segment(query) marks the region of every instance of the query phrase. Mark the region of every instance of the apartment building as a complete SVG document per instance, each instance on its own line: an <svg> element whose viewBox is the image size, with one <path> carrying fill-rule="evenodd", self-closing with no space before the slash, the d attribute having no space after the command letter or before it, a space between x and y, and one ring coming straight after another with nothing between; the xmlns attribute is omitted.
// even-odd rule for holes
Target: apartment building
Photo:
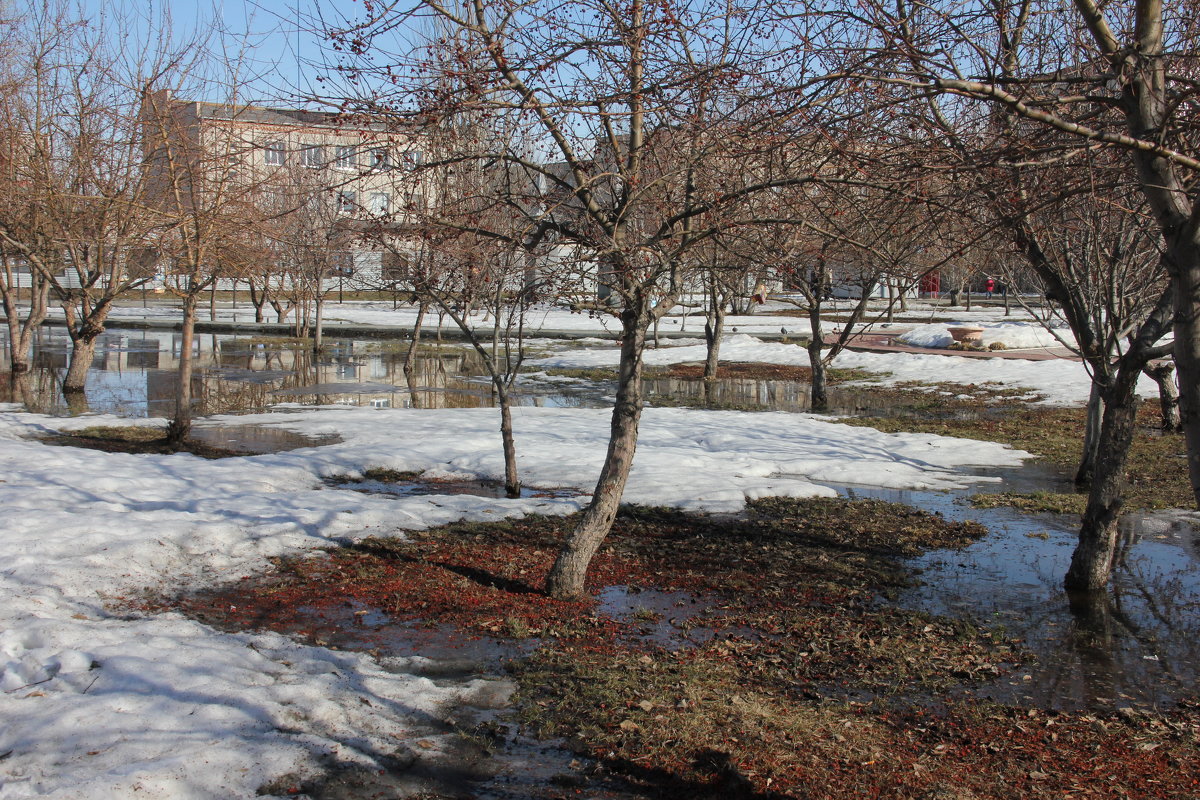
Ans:
<svg viewBox="0 0 1200 800"><path fill-rule="evenodd" d="M150 205L180 209L254 209L259 217L296 221L314 246L333 248L339 277L350 277L364 288L384 284L396 251L415 246L417 212L431 199L429 183L416 170L428 153L429 134L415 127L405 131L394 124L340 113L183 100L164 90L148 94L143 103L142 116ZM381 237L390 237L388 247L380 246Z"/></svg>

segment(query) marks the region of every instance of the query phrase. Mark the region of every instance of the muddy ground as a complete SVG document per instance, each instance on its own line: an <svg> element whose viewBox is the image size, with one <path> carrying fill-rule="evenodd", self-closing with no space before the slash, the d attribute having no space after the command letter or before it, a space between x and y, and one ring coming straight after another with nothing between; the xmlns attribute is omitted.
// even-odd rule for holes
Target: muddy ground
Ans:
<svg viewBox="0 0 1200 800"><path fill-rule="evenodd" d="M310 558L280 559L272 571L207 595L163 599L146 610L173 607L223 629L277 629L325 646L354 646L387 657L432 641L468 641L497 674L515 682L514 715L462 726L461 776L454 782L414 782L420 759L394 765L391 778L331 774L329 780L287 787L313 797L402 796L423 785L424 797L767 798L1189 798L1200 796L1200 707L1189 697L1166 709L1068 713L982 701L976 691L1029 665L1020 646L972 625L893 608L888 594L914 578L903 559L928 548L963 545L986 533L980 527L877 501L771 499L755 502L744 518L712 517L658 509L626 509L594 564L588 601L564 604L541 594L542 579L572 518L536 518L487 524L458 524L396 540L379 538ZM517 733L568 746L577 758L514 794L491 779L490 752L502 753Z"/></svg>

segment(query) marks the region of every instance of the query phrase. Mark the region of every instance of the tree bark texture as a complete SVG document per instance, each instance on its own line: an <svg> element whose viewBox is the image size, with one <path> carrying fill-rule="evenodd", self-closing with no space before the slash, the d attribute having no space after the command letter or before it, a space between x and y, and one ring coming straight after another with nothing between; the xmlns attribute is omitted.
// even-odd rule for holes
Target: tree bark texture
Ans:
<svg viewBox="0 0 1200 800"><path fill-rule="evenodd" d="M505 466L505 486L506 496L510 498L520 498L521 486L517 465L517 456L512 422L511 405L511 399L506 390L500 390L498 396L501 414L501 427L502 443Z"/></svg>
<svg viewBox="0 0 1200 800"><path fill-rule="evenodd" d="M1090 487L1094 476L1096 461L1099 455L1100 439L1104 409L1103 389L1099 383L1092 381L1087 408L1083 446L1079 464L1074 479L1076 489L1085 490Z"/></svg>
<svg viewBox="0 0 1200 800"><path fill-rule="evenodd" d="M809 317L811 332L811 338L807 348L809 358L811 374L810 385L810 407L812 412L823 412L828 410L827 379L827 369L823 358L824 340L820 317L820 304L815 302L810 307Z"/></svg>
<svg viewBox="0 0 1200 800"><path fill-rule="evenodd" d="M63 383L63 393L81 393L85 390L87 376L93 363L97 339L101 331L88 331L73 338L70 360Z"/></svg>
<svg viewBox="0 0 1200 800"><path fill-rule="evenodd" d="M31 368L31 352L34 334L48 314L48 304L49 284L35 279L36 285L30 288L30 306L23 320L15 296L15 289L3 292L3 306L9 330L9 355L11 372L14 376L28 372Z"/></svg>
<svg viewBox="0 0 1200 800"><path fill-rule="evenodd" d="M419 306L409 346L406 353L403 365L403 370L410 393L410 403L413 408L420 408L419 396L416 387L414 372L416 354L420 340L423 321L427 310L427 305L422 301Z"/></svg>
<svg viewBox="0 0 1200 800"><path fill-rule="evenodd" d="M622 316L621 354L616 398L612 414L609 443L604 463L590 503L584 511L579 522L567 537L546 579L546 592L556 599L576 599L584 596L587 569L594 554L609 532L615 519L633 461L643 404L642 387L643 359L649 316L645 311L627 310Z"/></svg>
<svg viewBox="0 0 1200 800"><path fill-rule="evenodd" d="M1105 588L1110 576L1118 535L1127 460L1135 429L1137 402L1135 390L1138 370L1132 377L1128 375L1118 376L1114 387L1106 392L1098 455L1087 505L1082 519L1078 542L1064 584L1068 590L1095 591Z"/></svg>
<svg viewBox="0 0 1200 800"><path fill-rule="evenodd" d="M192 396L193 350L197 303L195 294L190 294L184 297L180 358L178 372L177 392L174 416L167 429L167 438L170 445L178 448L189 437L192 424Z"/></svg>
<svg viewBox="0 0 1200 800"><path fill-rule="evenodd" d="M314 352L322 352L324 346L323 339L323 310L324 302L322 297L318 296L316 300L314 335Z"/></svg>
<svg viewBox="0 0 1200 800"><path fill-rule="evenodd" d="M1178 371L1180 419L1186 442L1190 480L1196 502L1200 506L1200 262L1200 252L1197 252L1189 269L1172 276L1177 290L1174 324L1175 337L1174 356Z"/></svg>
<svg viewBox="0 0 1200 800"><path fill-rule="evenodd" d="M1178 432L1182 430L1180 415L1180 407L1179 391L1175 378L1175 367L1173 362L1162 362L1147 367L1143 372L1156 381L1159 389L1160 412L1162 417L1161 428L1164 432Z"/></svg>
<svg viewBox="0 0 1200 800"><path fill-rule="evenodd" d="M725 317L725 313L718 300L713 297L712 306L707 312L705 325L706 359L703 377L706 381L712 381L716 379L718 370L721 341Z"/></svg>

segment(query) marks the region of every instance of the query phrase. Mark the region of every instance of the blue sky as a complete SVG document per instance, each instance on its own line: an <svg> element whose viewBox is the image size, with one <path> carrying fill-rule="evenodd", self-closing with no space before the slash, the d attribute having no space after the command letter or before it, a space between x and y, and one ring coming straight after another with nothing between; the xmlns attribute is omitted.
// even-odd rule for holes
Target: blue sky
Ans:
<svg viewBox="0 0 1200 800"><path fill-rule="evenodd" d="M242 96L248 102L292 103L297 96L307 96L319 92L315 77L322 71L317 65L327 62L331 51L327 44L315 31L322 19L330 23L360 15L363 7L354 0L319 0L293 0L79 0L81 12L94 21L103 22L131 48L147 41L151 31L169 23L173 40L180 44L194 41L215 25L223 32L218 43L249 79ZM34 4L40 0L23 0Z"/></svg>

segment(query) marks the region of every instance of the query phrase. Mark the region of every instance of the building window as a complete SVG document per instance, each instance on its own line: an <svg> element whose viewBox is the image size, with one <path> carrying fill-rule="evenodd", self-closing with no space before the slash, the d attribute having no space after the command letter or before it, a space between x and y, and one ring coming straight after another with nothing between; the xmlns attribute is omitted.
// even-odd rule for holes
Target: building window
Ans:
<svg viewBox="0 0 1200 800"><path fill-rule="evenodd" d="M369 202L369 210L371 214L378 215L385 215L391 212L391 195L385 192L375 192L370 195Z"/></svg>
<svg viewBox="0 0 1200 800"><path fill-rule="evenodd" d="M331 275L337 277L349 277L355 274L353 252L347 251L338 251L332 254L332 262L330 270Z"/></svg>
<svg viewBox="0 0 1200 800"><path fill-rule="evenodd" d="M371 168L377 170L388 170L392 166L390 154L386 148L376 148L371 151Z"/></svg>
<svg viewBox="0 0 1200 800"><path fill-rule="evenodd" d="M324 162L323 148L319 145L310 145L304 147L301 152L301 161L304 166L314 168L323 166Z"/></svg>
<svg viewBox="0 0 1200 800"><path fill-rule="evenodd" d="M423 163L423 154L421 151L411 150L407 150L402 155L404 166L409 169L413 169L419 166Z"/></svg>
<svg viewBox="0 0 1200 800"><path fill-rule="evenodd" d="M338 169L352 170L356 168L357 164L357 154L355 148L351 146L338 146L335 151L335 163Z"/></svg>
<svg viewBox="0 0 1200 800"><path fill-rule="evenodd" d="M267 144L264 153L264 160L267 165L274 165L278 166L286 164L286 147L283 141L275 141Z"/></svg>
<svg viewBox="0 0 1200 800"><path fill-rule="evenodd" d="M343 190L338 193L337 202L337 209L339 213L346 214L353 213L357 206L357 201L356 192L347 190Z"/></svg>

